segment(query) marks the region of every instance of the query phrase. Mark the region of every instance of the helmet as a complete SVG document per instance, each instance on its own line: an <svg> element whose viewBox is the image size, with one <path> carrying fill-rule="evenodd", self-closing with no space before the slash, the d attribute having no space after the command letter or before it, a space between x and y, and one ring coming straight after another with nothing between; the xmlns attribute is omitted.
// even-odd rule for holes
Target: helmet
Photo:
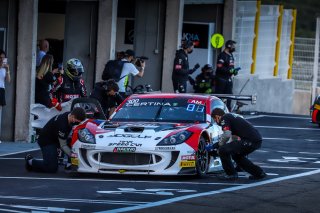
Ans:
<svg viewBox="0 0 320 213"><path fill-rule="evenodd" d="M229 40L225 43L225 47L230 48L235 44L236 44L236 42L232 40Z"/></svg>
<svg viewBox="0 0 320 213"><path fill-rule="evenodd" d="M74 58L67 60L67 66L65 72L68 77L72 80L74 81L79 79L80 77L84 72L83 66L80 60L75 58Z"/></svg>

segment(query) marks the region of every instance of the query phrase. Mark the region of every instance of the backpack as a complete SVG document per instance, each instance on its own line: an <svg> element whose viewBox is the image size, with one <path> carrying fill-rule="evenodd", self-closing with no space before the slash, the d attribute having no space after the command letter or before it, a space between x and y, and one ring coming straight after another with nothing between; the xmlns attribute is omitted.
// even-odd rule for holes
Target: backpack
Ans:
<svg viewBox="0 0 320 213"><path fill-rule="evenodd" d="M113 79L117 82L118 82L123 78L126 76L121 76L122 70L124 63L128 63L128 61L116 60L109 60L105 66L105 67L102 74L102 80L106 80Z"/></svg>

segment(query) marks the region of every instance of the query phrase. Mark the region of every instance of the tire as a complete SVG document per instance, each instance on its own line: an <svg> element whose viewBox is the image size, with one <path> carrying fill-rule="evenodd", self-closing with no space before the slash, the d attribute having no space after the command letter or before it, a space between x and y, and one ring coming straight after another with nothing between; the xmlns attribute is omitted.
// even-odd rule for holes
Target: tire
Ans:
<svg viewBox="0 0 320 213"><path fill-rule="evenodd" d="M206 142L205 137L201 136L198 147L198 151L196 153L196 176L201 178L207 176L208 167L209 163L209 155L206 149L205 150Z"/></svg>

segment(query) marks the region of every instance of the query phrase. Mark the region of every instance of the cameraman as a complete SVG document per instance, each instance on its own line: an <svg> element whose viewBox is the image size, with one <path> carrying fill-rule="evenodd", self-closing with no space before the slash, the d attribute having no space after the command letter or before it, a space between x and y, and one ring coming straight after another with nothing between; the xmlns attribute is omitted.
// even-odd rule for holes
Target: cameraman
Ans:
<svg viewBox="0 0 320 213"><path fill-rule="evenodd" d="M193 69L189 69L188 53L190 55L193 51L194 45L193 41L189 40L183 41L182 48L182 49L177 50L176 53L174 61L173 71L172 76L173 88L175 93L186 93L187 83L189 75L190 75L197 70L200 66L197 62Z"/></svg>
<svg viewBox="0 0 320 213"><path fill-rule="evenodd" d="M133 63L134 63L135 59L135 53L133 50L129 49L124 52L124 58L120 60L129 62L131 63L124 63L121 74L121 77L123 77L118 83L119 89L119 93L124 97L126 97L126 89L129 83L129 75L131 74L134 76L143 77L144 73L145 65L145 61L142 61L141 59L140 64L141 66L137 68Z"/></svg>

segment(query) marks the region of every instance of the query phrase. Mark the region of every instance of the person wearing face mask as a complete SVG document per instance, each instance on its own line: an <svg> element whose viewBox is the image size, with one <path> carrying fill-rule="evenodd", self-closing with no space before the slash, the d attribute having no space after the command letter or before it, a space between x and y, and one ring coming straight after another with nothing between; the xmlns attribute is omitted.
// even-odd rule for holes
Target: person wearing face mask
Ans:
<svg viewBox="0 0 320 213"><path fill-rule="evenodd" d="M233 53L235 50L235 46L236 42L232 40L228 40L225 44L225 48L224 51L219 54L217 60L216 76L215 89L215 93L218 94L232 94L233 84L232 77L237 75L240 68L235 68L234 64L234 60ZM227 100L227 106L230 111L231 109L231 100Z"/></svg>
<svg viewBox="0 0 320 213"><path fill-rule="evenodd" d="M199 93L212 94L214 91L214 87L215 77L213 73L213 69L212 65L208 64L207 64L202 67L201 72L200 74L196 76L194 88L195 89L195 93Z"/></svg>
<svg viewBox="0 0 320 213"><path fill-rule="evenodd" d="M27 171L41 172L48 173L53 173L57 172L59 163L58 160L58 149L61 149L69 158L71 155L71 150L67 143L67 140L73 126L78 124L86 119L86 114L85 110L79 107L75 107L71 112L66 112L55 116L48 121L45 126L41 129L38 140L38 144L42 152L43 160L38 159L34 159L32 155L29 154L25 156L25 166Z"/></svg>
<svg viewBox="0 0 320 213"><path fill-rule="evenodd" d="M182 48L176 51L173 68L172 76L173 88L175 93L186 93L187 83L189 75L190 75L196 71L200 66L197 62L193 69L189 69L188 53L190 55L193 51L194 45L193 41L189 40L183 41Z"/></svg>
<svg viewBox="0 0 320 213"><path fill-rule="evenodd" d="M141 63L141 67L136 67L133 62L135 61L135 53L133 50L129 49L124 52L124 58L123 58L120 60L127 62L131 62L129 63L124 63L123 66L120 79L118 83L119 88L119 92L122 97L126 97L126 88L128 87L129 83L129 76L130 74L134 76L143 77L146 64L145 60Z"/></svg>
<svg viewBox="0 0 320 213"><path fill-rule="evenodd" d="M122 103L123 99L123 97L118 93L119 89L119 87L117 83L116 83L114 79L108 79L110 80L95 83L94 89L90 95L90 98L94 98L98 100L101 105L102 108L104 113L107 118L108 119L114 111L116 107Z"/></svg>
<svg viewBox="0 0 320 213"><path fill-rule="evenodd" d="M250 174L249 179L254 180L264 179L267 175L261 168L250 161L247 157L247 155L253 152L261 147L262 141L262 137L258 130L255 127L242 117L236 114L230 113L225 113L224 109L216 108L211 113L212 119L222 128L223 134L219 138L219 142L213 145L218 149L218 153L222 162L222 166L226 174L219 176L220 179L227 180L235 180L238 178L238 174L231 160L231 158L235 161L237 165Z"/></svg>

